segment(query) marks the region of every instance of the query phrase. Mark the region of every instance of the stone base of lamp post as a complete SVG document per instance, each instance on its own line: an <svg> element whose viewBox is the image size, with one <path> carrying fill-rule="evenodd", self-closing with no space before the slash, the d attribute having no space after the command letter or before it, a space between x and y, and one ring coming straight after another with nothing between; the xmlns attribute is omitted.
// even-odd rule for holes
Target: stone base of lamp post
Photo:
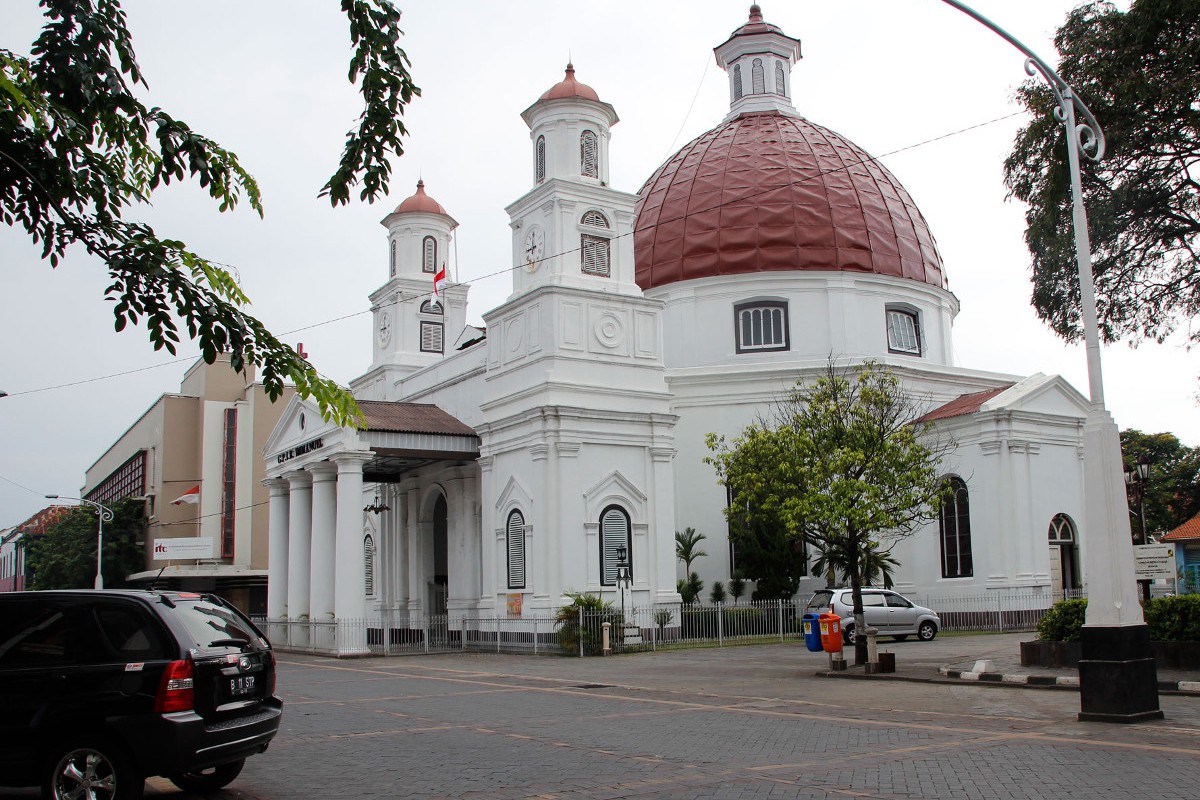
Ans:
<svg viewBox="0 0 1200 800"><path fill-rule="evenodd" d="M1148 625L1102 627L1085 625L1082 629L1082 657L1079 664L1081 703L1078 720L1130 723L1164 718L1159 703L1155 660L1151 655Z"/></svg>

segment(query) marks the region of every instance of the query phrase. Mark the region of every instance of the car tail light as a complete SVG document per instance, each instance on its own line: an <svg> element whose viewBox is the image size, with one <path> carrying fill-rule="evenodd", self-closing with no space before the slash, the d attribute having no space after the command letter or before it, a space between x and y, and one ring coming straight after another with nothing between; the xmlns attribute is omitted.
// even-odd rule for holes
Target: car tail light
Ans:
<svg viewBox="0 0 1200 800"><path fill-rule="evenodd" d="M190 659L172 661L167 667L161 680L155 703L155 711L159 713L189 711L194 708L194 666Z"/></svg>
<svg viewBox="0 0 1200 800"><path fill-rule="evenodd" d="M269 674L266 685L266 697L274 696L276 691L276 657L274 651L269 651L270 665Z"/></svg>

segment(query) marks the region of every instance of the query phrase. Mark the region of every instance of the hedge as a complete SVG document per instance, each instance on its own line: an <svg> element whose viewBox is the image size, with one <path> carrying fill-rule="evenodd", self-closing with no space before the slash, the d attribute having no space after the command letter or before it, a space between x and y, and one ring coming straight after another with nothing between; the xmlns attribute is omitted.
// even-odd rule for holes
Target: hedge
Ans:
<svg viewBox="0 0 1200 800"><path fill-rule="evenodd" d="M1143 610L1151 641L1200 641L1200 594L1184 595L1153 598L1143 603ZM1038 626L1038 639L1045 641L1080 641L1087 603L1086 598L1056 602L1040 620Z"/></svg>

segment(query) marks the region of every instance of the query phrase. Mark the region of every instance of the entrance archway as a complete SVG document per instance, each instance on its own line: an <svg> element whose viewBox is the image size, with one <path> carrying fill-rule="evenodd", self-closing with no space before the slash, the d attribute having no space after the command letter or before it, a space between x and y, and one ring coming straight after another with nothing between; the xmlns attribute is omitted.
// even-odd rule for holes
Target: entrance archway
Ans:
<svg viewBox="0 0 1200 800"><path fill-rule="evenodd" d="M1059 597L1074 596L1075 590L1081 589L1076 530L1073 522L1067 514L1059 513L1051 521L1048 534L1050 557L1050 575L1052 592Z"/></svg>

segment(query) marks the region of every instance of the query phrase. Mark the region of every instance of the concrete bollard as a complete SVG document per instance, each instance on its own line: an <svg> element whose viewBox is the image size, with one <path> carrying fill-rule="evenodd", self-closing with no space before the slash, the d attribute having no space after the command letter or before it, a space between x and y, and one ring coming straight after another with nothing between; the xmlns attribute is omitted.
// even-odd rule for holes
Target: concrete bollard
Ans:
<svg viewBox="0 0 1200 800"><path fill-rule="evenodd" d="M611 655L610 636L611 622L604 622L602 625L602 655L606 656Z"/></svg>
<svg viewBox="0 0 1200 800"><path fill-rule="evenodd" d="M865 673L872 674L878 672L878 653L877 640L878 630L873 627L866 627L864 632L867 637L867 646L868 656L865 668Z"/></svg>

